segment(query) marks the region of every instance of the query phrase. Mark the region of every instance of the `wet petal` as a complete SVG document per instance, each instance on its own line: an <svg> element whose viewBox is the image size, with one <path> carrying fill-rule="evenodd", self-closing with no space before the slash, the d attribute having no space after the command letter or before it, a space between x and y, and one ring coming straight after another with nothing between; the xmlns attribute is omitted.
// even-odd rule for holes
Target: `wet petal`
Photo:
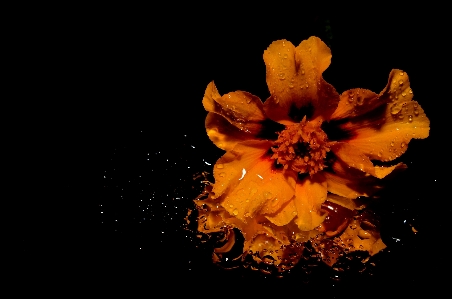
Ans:
<svg viewBox="0 0 452 299"><path fill-rule="evenodd" d="M326 216L321 211L321 204L327 199L327 186L326 179L319 172L311 177L308 177L297 183L295 190L295 196L294 200L297 212L297 217L295 221L301 231L306 231L312 230L322 223Z"/></svg>
<svg viewBox="0 0 452 299"><path fill-rule="evenodd" d="M391 173L394 169L402 167L403 163L398 164L390 167L378 166L374 166L373 164L366 154L365 154L358 148L350 144L343 142L337 142L331 146L331 149L336 156L349 166L381 179Z"/></svg>
<svg viewBox="0 0 452 299"><path fill-rule="evenodd" d="M356 99L358 88L344 93L341 97L341 101L336 112L332 115L335 120L341 119L342 124L338 124L339 128L345 132L347 137L340 140L354 146L371 159L383 161L390 161L395 159L401 155L406 151L409 141L413 138L426 138L429 134L429 121L420 105L416 102L412 100L413 95L407 74L399 70L393 70L390 75L388 84L382 92L376 97L371 91L361 90L362 102L361 106L356 106L347 104L352 95Z"/></svg>
<svg viewBox="0 0 452 299"><path fill-rule="evenodd" d="M264 104L264 108L266 113L270 118L283 124L287 124L294 121L293 117L289 117L291 111L296 110L314 108L314 117L320 116L324 119L329 119L331 114L335 109L339 100L339 96L332 86L323 80L322 75L323 71L329 66L331 59L331 54L330 50L321 40L316 37L312 37L307 40L301 42L299 46L295 48L293 44L285 40L281 40L273 42L264 53L264 60L266 65L267 75L267 83L271 96Z"/></svg>
<svg viewBox="0 0 452 299"><path fill-rule="evenodd" d="M369 90L365 89L355 88L357 89L352 89L345 92L340 95L340 100L336 110L331 117L331 119L341 119L358 116L363 114L376 108L380 104L379 98L377 94Z"/></svg>
<svg viewBox="0 0 452 299"><path fill-rule="evenodd" d="M256 138L252 134L246 133L242 131L233 125L229 122L222 116L218 114L210 112L206 118L205 125L208 137L216 146L222 149L227 151L232 150L237 143Z"/></svg>
<svg viewBox="0 0 452 299"><path fill-rule="evenodd" d="M375 177L369 175L359 170L352 168L343 162L339 160L334 163L329 171L324 171L323 174L326 178L328 191L334 194L347 198L354 199L360 196L372 196L380 187L381 181Z"/></svg>
<svg viewBox="0 0 452 299"><path fill-rule="evenodd" d="M207 86L203 100L203 106L207 111L216 113L222 116L235 126L246 133L257 134L261 131L262 127L261 121L262 123L266 118L264 114L262 101L257 97L247 92L241 91L230 92L230 93L220 96L213 82L212 82Z"/></svg>
<svg viewBox="0 0 452 299"><path fill-rule="evenodd" d="M280 211L276 212L276 214L272 215L267 215L266 217L269 221L278 226L283 226L287 224L295 217L297 213L295 204L293 200L290 200L284 205Z"/></svg>
<svg viewBox="0 0 452 299"><path fill-rule="evenodd" d="M273 167L275 162L267 154L270 147L271 143L267 141L248 141L246 142L237 144L232 151L228 152L216 163L214 171L215 183L213 189L215 199L222 195L222 201L221 205L232 215L242 221L247 222L246 218L254 217L258 211L261 214L272 214L276 212L293 197L295 185L296 173L289 170L288 171L276 170Z"/></svg>
<svg viewBox="0 0 452 299"><path fill-rule="evenodd" d="M379 95L369 90L357 88L349 90L341 94L339 104L331 119L341 119L355 117L374 111L379 107L386 104L390 104L392 111L399 111L402 106L411 101L413 97L413 93L410 87L409 79L407 74L401 70L393 69L390 74L387 85Z"/></svg>
<svg viewBox="0 0 452 299"><path fill-rule="evenodd" d="M222 205L227 211L242 221L247 222L246 218L255 217L256 214L272 214L276 212L293 197L294 193L296 173L289 171L274 171L272 168L274 161L270 159L262 159L246 170L246 174L240 180L235 188L226 193Z"/></svg>
<svg viewBox="0 0 452 299"><path fill-rule="evenodd" d="M395 114L390 105L386 106L381 117L367 120L350 121L340 126L343 130L350 132L351 136L343 141L357 148L371 159L383 161L390 161L395 159L404 153L407 149L408 144L412 138L420 139L428 137L429 133L429 125L430 123L423 110L417 102L412 101L407 103L399 110Z"/></svg>
<svg viewBox="0 0 452 299"><path fill-rule="evenodd" d="M240 181L239 179L244 175L243 170L246 170L253 166L265 157L272 144L270 141L258 141L250 140L252 141L247 141L237 144L232 150L225 153L216 163L213 171L215 179L215 183L212 190L214 194L213 198L217 198L227 191L229 189L234 188Z"/></svg>

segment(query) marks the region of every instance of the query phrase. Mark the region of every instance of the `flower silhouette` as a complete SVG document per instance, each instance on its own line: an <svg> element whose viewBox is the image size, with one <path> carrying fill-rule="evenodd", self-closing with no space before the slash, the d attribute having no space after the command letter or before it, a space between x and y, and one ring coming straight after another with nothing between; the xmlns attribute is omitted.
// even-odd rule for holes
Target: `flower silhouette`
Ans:
<svg viewBox="0 0 452 299"><path fill-rule="evenodd" d="M362 198L372 196L381 186L381 180L395 170L407 167L402 163L387 165L405 152L412 138L426 138L429 133L429 121L420 105L414 101L407 74L400 70L392 70L386 87L378 94L366 89L351 89L339 95L334 88L321 77L331 60L331 50L317 37L311 37L296 47L287 40L274 41L264 53L267 84L271 95L264 103L257 97L245 91L237 91L220 95L213 82L208 85L203 100L203 106L208 113L205 124L208 136L214 144L227 152L216 162L213 173L215 182L206 188L205 199L196 201L200 214L198 229L204 233L224 232L226 237L221 246L215 249L215 258L220 260L222 254L229 252L235 243L234 228L239 230L244 238L243 255L251 255L255 260L277 265L288 265L288 259L297 251L293 245L311 240L314 248L321 253L325 262L332 266L342 250L350 251L359 250L367 251L372 255L385 248L374 220L368 213L360 211L365 205Z"/></svg>

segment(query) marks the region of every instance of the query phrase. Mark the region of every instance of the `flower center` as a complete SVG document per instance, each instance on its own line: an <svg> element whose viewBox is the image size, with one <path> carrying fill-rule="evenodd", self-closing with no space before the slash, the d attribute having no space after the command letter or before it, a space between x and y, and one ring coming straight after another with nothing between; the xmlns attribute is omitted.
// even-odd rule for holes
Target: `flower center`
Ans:
<svg viewBox="0 0 452 299"><path fill-rule="evenodd" d="M280 132L278 138L275 142L275 146L272 148L273 154L271 158L276 160L279 164L283 165L285 169L291 168L301 174L304 173L308 173L312 175L326 167L324 163L326 157L326 153L330 151L330 147L325 133L320 127L320 122L313 122L307 121L305 116L300 123L287 126L284 130Z"/></svg>

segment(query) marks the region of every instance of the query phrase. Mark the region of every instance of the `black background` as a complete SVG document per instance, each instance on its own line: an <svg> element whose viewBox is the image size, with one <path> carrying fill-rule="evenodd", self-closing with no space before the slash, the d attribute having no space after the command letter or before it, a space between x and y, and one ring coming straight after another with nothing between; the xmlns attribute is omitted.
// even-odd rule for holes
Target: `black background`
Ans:
<svg viewBox="0 0 452 299"><path fill-rule="evenodd" d="M61 9L59 15L41 19L38 27L27 26L21 54L25 61L22 74L36 83L30 91L34 96L26 112L33 120L25 131L27 147L19 153L26 159L26 171L19 171L20 176L38 182L30 187L34 197L19 195L20 235L13 248L20 256L22 273L31 277L41 274L41 269L49 269L49 279L103 287L111 291L132 279L140 288L153 290L166 287L161 283L170 281L179 286L186 283L200 293L210 287L233 289L243 285L250 291L269 291L273 286L280 291L319 290L326 292L360 287L384 292L391 287L400 289L442 286L441 269L447 269L449 263L444 242L451 208L443 189L446 182L447 146L441 136L447 126L443 107L448 98L447 67L450 61L443 35L445 23L441 17L427 23L425 19L411 15L390 13L372 16L364 13L347 15L295 14L278 18L235 11L219 14L220 10L182 16L150 8L105 6L85 9ZM339 93L354 87L366 88L378 93L385 87L391 68L407 71L415 97L431 121L430 136L424 140L412 140L402 160L410 167L383 192L381 207L383 239L390 249L378 255L372 274L338 273L321 266L310 275L297 268L283 278L268 277L248 269L227 271L212 265L210 246L200 244L194 233L186 230L184 217L202 188L194 175L211 170L215 162L223 153L208 140L204 126L205 112L201 103L206 85L214 79L221 94L237 90L246 90L265 100L269 95L266 84L263 51L276 39L287 39L295 45L313 35L320 37L332 49L332 63L323 76ZM410 225L420 232L414 236Z"/></svg>

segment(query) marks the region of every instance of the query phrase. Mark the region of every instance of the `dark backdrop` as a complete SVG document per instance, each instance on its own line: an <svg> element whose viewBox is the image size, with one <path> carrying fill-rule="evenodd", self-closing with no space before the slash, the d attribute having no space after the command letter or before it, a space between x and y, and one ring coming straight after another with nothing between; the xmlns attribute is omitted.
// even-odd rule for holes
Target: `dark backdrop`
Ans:
<svg viewBox="0 0 452 299"><path fill-rule="evenodd" d="M42 267L52 267L52 273L61 280L69 277L79 285L94 284L113 290L131 277L137 285L151 290L163 287L162 282L173 281L176 286L186 282L193 288L198 284L226 289L245 284L248 289L265 290L274 286L284 292L321 287L323 291L361 286L380 291L390 287L432 287L440 284L440 270L449 266L445 245L447 222L451 209L447 198L441 190L446 183L447 161L447 145L439 138L448 126L443 114L448 96L447 70L450 60L442 31L446 23L439 17L428 23L416 16L385 14L376 17L362 14L346 17L337 14L323 15L296 15L276 20L269 16L250 18L249 14L229 13L220 16L215 12L177 17L171 13L148 8L101 7L76 13L67 11L39 30L30 29L32 36L42 34L33 45L45 54L33 56L30 61L51 73L41 89L52 101L32 104L44 110L52 109L52 118L42 117L39 128L30 126L32 144L52 144L30 173L41 178L45 159L56 159L51 178L36 189L57 195L57 203L29 199L22 203L23 229L16 248L30 273L39 273L34 263ZM194 175L210 170L222 153L209 141L204 128L205 113L201 101L206 85L214 79L221 94L237 90L246 90L265 100L269 94L266 85L263 52L275 39L287 39L296 45L315 34L330 46L333 60L323 77L340 92L357 87L380 92L386 84L391 69L398 68L408 72L414 95L431 121L430 137L425 140L412 140L402 160L410 167L384 193L381 208L384 240L390 249L380 254L371 273L339 273L320 266L309 275L297 268L281 280L246 269L226 271L211 264L211 247L200 243L195 234L186 230L184 217L201 188ZM31 76L41 77L38 68L32 68ZM46 220L35 212L45 209ZM49 137L42 137L42 131L50 132ZM414 236L410 225L420 232Z"/></svg>

